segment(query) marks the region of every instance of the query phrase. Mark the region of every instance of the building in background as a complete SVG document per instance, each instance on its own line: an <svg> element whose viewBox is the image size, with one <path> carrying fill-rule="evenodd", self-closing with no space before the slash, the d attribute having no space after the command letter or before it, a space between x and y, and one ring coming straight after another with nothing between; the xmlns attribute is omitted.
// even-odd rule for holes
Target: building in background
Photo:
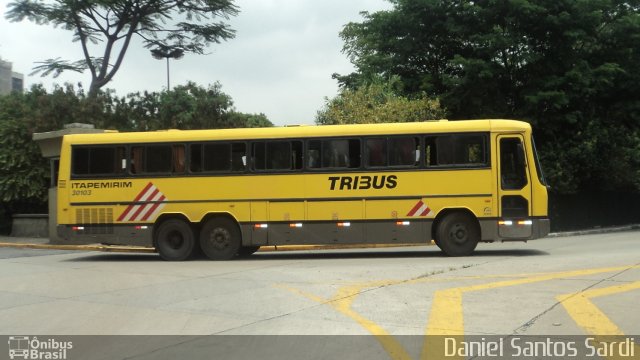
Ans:
<svg viewBox="0 0 640 360"><path fill-rule="evenodd" d="M12 70L12 63L5 61L0 58L0 95L7 94L13 91L18 91L22 92L24 88L24 75L20 73L14 72Z"/></svg>

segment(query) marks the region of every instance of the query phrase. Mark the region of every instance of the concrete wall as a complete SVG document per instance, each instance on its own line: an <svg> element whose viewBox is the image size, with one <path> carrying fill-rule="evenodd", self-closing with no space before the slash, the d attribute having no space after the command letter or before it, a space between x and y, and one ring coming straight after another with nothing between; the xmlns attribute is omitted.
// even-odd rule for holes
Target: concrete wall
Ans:
<svg viewBox="0 0 640 360"><path fill-rule="evenodd" d="M49 237L48 214L17 214L13 216L11 236L18 237L32 237L45 238Z"/></svg>

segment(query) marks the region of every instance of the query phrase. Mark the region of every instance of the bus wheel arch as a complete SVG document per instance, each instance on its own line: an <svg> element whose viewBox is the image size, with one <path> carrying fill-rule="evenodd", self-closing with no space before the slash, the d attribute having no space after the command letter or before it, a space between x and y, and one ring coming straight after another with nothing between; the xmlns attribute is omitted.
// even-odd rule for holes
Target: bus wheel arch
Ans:
<svg viewBox="0 0 640 360"><path fill-rule="evenodd" d="M475 214L468 209L464 208L454 208L450 209L446 209L437 214L432 227L432 238L435 240L436 244L446 255L454 257L459 256L468 256L472 254L481 238L481 230L479 222Z"/></svg>
<svg viewBox="0 0 640 360"><path fill-rule="evenodd" d="M227 213L213 213L207 215L202 219L199 234L199 244L202 251L210 260L230 260L237 256L242 246L242 233L239 224L235 218Z"/></svg>
<svg viewBox="0 0 640 360"><path fill-rule="evenodd" d="M196 236L194 229L190 221L183 214L164 214L156 220L153 229L153 244L162 259L169 261L184 261L191 257L197 249Z"/></svg>

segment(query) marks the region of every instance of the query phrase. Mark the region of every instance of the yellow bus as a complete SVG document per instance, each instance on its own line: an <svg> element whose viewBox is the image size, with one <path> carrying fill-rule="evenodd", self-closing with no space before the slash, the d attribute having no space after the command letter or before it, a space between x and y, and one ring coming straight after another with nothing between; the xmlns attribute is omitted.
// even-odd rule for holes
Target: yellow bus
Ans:
<svg viewBox="0 0 640 360"><path fill-rule="evenodd" d="M184 260L199 252L214 260L224 260L251 254L265 245L346 244L405 244L434 242L448 256L468 256L479 242L523 241L544 237L549 231L547 187L537 157L529 123L511 120L483 120L355 125L275 127L270 128L81 134L63 136L58 181L58 234L69 243L100 243L154 247L164 260Z"/></svg>

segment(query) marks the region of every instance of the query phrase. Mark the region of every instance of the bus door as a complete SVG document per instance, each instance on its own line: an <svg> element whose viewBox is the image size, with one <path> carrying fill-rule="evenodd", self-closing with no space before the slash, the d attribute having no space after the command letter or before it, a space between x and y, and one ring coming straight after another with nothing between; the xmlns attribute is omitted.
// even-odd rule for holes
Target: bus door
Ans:
<svg viewBox="0 0 640 360"><path fill-rule="evenodd" d="M498 235L504 239L525 239L532 236L531 206L532 188L527 164L524 138L520 135L499 135L497 139L498 159L498 193L499 218Z"/></svg>

